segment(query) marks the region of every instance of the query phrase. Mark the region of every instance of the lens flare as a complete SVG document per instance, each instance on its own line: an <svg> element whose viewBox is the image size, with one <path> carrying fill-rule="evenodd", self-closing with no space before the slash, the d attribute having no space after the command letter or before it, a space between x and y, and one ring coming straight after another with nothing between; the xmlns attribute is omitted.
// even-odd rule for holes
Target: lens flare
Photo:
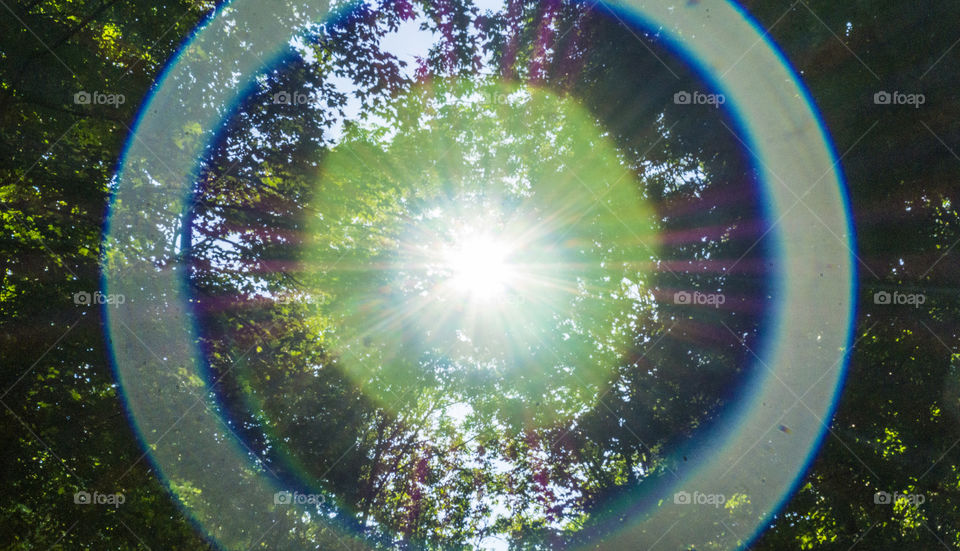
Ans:
<svg viewBox="0 0 960 551"><path fill-rule="evenodd" d="M533 108L535 117L464 117L463 124L416 135L416 151L430 150L429 160L403 154L403 134L385 151L346 136L324 161L313 208L324 215L306 223L311 255L303 259L304 293L318 316L299 328L303 338L323 343L323 356L288 389L265 400L264 411L292 412L296 421L373 400L404 421L408 405L434 401L460 424L497 408L460 399L459 388L483 388L504 414L497 422L526 446L535 438L523 430L571 417L600 401L600 381L622 364L626 344L634 338L631 314L648 293L642 275L658 261L650 214L616 151L583 107L536 90L514 88L491 94L482 110ZM638 474L620 464L623 492L610 497L604 542L581 540L589 548L735 548L746 544L763 527L795 485L823 435L842 378L850 337L853 286L852 233L836 158L803 84L762 32L731 2L673 4L635 0L603 4L629 24L660 37L714 85L741 126L767 192L781 257L771 293L779 298L771 343L758 360L761 370L725 424L686 447L690 459L648 474L654 482L637 490L626 485ZM251 84L289 49L292 36L301 37L335 15L317 2L233 0L200 28L159 80L129 140L118 176L105 238L105 291L126 296L126 304L106 311L115 368L131 418L159 475L198 525L224 549L369 546L364 531L377 521L337 522L338 501L334 491L318 487L319 500L290 500L291 477L278 476L231 428L207 371L184 280L182 231L201 158ZM490 162L470 163L484 149L448 155L466 133L487 129L478 144L500 143L507 149L523 149L509 137L555 138L550 131L530 130L532 119L569 130L568 141L577 163L559 162L549 174L533 174L525 184L462 170L477 166L512 169L510 157L490 155ZM301 390L335 369L369 385L352 394L333 384L307 396ZM438 208L470 229L452 233L430 222L429 213ZM725 507L690 508L686 495L724 496ZM402 497L425 491L419 479L390 480ZM719 543L713 536L733 515L739 536ZM270 435L263 446L272 450L297 440ZM301 353L294 342L273 342L268 331L264 344ZM393 192L413 180L416 192L400 198ZM616 428L622 420L598 416L595 424ZM468 215L450 205L492 216L495 222ZM469 445L466 439L450 438L447 449ZM272 174L261 182L267 191L281 177ZM266 427L277 424L266 412L259 419ZM248 355L230 359L244 369ZM211 82L236 82L237 86L209 86ZM426 90L424 102L442 96ZM799 195L808 209L793 208ZM425 363L440 367L425 375ZM451 431L440 419L437 432ZM419 186L423 173L435 177ZM331 423L325 433L343 431Z"/></svg>

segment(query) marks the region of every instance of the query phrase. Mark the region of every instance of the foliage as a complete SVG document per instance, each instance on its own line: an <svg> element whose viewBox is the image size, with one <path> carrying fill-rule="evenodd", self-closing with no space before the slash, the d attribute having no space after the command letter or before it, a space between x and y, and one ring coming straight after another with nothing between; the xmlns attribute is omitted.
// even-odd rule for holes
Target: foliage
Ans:
<svg viewBox="0 0 960 551"><path fill-rule="evenodd" d="M734 334L753 344L763 313L697 313L666 303L676 289L718 289L730 296L763 295L767 248L752 187L753 172L719 113L670 105L671 93L699 82L650 32L639 36L604 11L566 2L512 2L499 14L459 2L360 4L358 8L301 44L284 66L264 73L214 145L198 180L189 236L190 281L203 321L203 344L230 429L281 479L304 481L332 498L327 512L379 547L466 548L494 535L506 535L514 549L558 549L601 536L618 514L618 499L646 481L670 475L673 446L713 423L742 379L750 356ZM126 415L111 368L101 309L75 304L74 294L100 289L101 234L115 170L138 107L180 42L215 9L210 2L35 1L4 4L0 37L0 197L4 232L0 238L0 400L3 406L0 536L1 548L211 549L158 479ZM803 74L842 157L854 209L861 295L848 381L824 446L798 490L755 545L759 549L937 548L960 545L960 454L956 292L957 182L957 72L951 4L780 2L745 5ZM385 281L345 282L329 256L307 254L318 243L343 247L350 236L355 264L398 247L402 201L447 196L495 179L482 168L555 182L573 204L606 206L578 223L585 238L624 232L608 213L619 214L636 233L664 235L652 251L591 251L584 258L612 263L597 275L597 290L621 293L623 311L583 306L583 319L611 318L633 333L611 347L626 360L610 369L584 369L572 380L498 377L473 370L424 372L406 356L382 377L346 354L328 334L354 308L337 305L340 298L368 303ZM416 17L437 34L437 45L412 71L379 46L383 36ZM877 90L913 87L927 94L923 109L889 109L871 102ZM873 292L900 289L926 293L927 302L917 309L874 304ZM116 508L75 506L72 494L87 489L126 494L126 504ZM325 101L312 108L269 101L281 90L306 90ZM508 88L461 89L465 78L488 66ZM643 264L641 300L627 300L621 270ZM123 94L122 105L78 105L73 96L81 91ZM305 547L321 539L315 527L291 518L285 527ZM566 413L530 400L548 388L565 388ZM595 149L593 168L563 165L567 148ZM925 503L875 504L877 491L926 495ZM355 214L360 227L318 225L316 214ZM550 100L492 105L476 98L506 97L515 91ZM371 118L340 129L352 97ZM398 349L408 343L393 327L376 335ZM175 494L186 502L211 498L174 483ZM593 198L624 173L627 179L602 203ZM567 351L576 357L600 337L591 333ZM470 398L472 413L461 419L450 406ZM549 127L566 115L577 120L556 126L569 134L550 138ZM728 502L733 533L744 501ZM742 256L741 270L706 269ZM622 197L632 192L644 199L638 213ZM398 167L424 176L412 187ZM539 356L534 365L554 365L558 358Z"/></svg>

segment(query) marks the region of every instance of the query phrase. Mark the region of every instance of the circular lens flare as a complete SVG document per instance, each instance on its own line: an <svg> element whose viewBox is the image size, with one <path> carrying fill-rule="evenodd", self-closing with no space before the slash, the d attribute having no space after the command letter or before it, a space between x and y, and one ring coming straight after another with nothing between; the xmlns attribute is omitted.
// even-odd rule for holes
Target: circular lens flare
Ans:
<svg viewBox="0 0 960 551"><path fill-rule="evenodd" d="M698 493L747 496L737 501L744 518L735 547L752 538L795 485L825 429L822 421L833 409L849 343L853 280L849 244L853 244L838 165L806 91L775 48L734 3L717 2L708 10L634 1L614 6L639 27L657 30L686 58L716 78L755 146L763 182L779 174L789 178L782 186L769 185L773 215L781 211L783 280L776 288L783 296L768 361L771 376L759 380L725 430L698 441L702 450L670 478L650 515L634 514L634 494L622 493L624 504L616 504L617 532L604 540L605 547L691 548L730 522L730 507L699 509L669 499L668 490L688 488ZM207 86L196 75L233 74L241 82L289 45L290 31L327 18L326 4L293 2L262 3L237 0L229 3L230 17L216 16L197 32L158 82L127 145L106 230L105 291L126 295L128 307L107 310L114 364L130 415L159 474L200 526L226 549L245 549L262 543L271 547L298 546L302 534L316 535L318 547L342 545L340 529L314 508L280 507L276 494L287 482L267 477L238 437L224 437L224 421L211 391L199 393L207 408L196 408L204 364L183 283L179 234L163 224L181 220L197 164L242 86ZM383 395L388 396L417 370L403 370L405 361L435 352L421 333L401 333L412 325L391 306L396 296L382 271L370 270L361 294L336 277L333 267L352 270L363 259L347 245L321 249L335 255L316 278L328 288L345 291L339 304L331 291L320 300L334 320L343 312L363 312L366 323L353 326L355 336L369 337L371 326L400 346L382 347L389 363L368 361L370 350L351 347L357 339L341 339L343 363L359 368L350 374L386 382ZM496 391L518 388L552 389L558 386L540 375L557 375L589 363L610 364L586 344L594 333L564 337L586 326L568 323L564 333L531 331L520 340L528 357L515 365L520 376L492 382ZM596 266L589 238L634 217L606 216L579 225L565 240L577 265ZM583 204L571 191L583 191L579 180L559 173L535 200L566 216L565 204ZM587 278L574 278L577 290L593 300L576 303L584 319L629 319L603 305L605 286L591 287ZM791 437L756 442L770 430L770 418L792 428ZM324 339L325 351L337 345L337 335L318 322L307 331ZM500 283L505 290L519 274L525 281L536 262L524 247L524 268ZM353 166L375 164L376 155L364 156L362 151L339 156ZM809 221L806 209L786 209L794 200L799 189L818 220ZM778 409L795 401L794 388L805 388L805 408ZM270 530L277 522L313 524L301 530ZM627 203L605 193L603 213ZM543 320L549 311L525 306L526 315ZM807 190L806 183L829 175L832 183ZM631 266L645 263L624 254L618 265ZM517 417L548 408L530 400L537 408L519 409ZM196 139L185 140L183 128L199 128ZM238 21L258 31L238 36ZM515 253L498 257L510 269ZM155 442L147 435L169 433L164 442ZM584 177L586 184L620 179ZM250 503L224 516L226 506ZM325 213L347 205L332 201ZM483 264L476 254L469 265Z"/></svg>

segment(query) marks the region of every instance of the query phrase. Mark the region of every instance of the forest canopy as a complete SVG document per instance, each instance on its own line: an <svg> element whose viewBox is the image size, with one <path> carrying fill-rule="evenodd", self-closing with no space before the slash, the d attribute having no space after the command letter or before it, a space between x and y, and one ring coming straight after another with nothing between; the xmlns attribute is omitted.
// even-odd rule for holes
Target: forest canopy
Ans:
<svg viewBox="0 0 960 551"><path fill-rule="evenodd" d="M698 444L726 430L757 379L780 318L805 314L781 311L779 239L788 239L771 209L764 171L733 104L652 25L639 25L614 5L567 2L395 2L343 4L326 21L272 21L279 28L305 27L277 57L262 56L250 38L272 31L232 19L232 7L202 2L37 1L3 5L0 72L2 233L0 306L5 504L0 505L0 549L328 549L551 549L615 547L627 526L667 504L687 505L684 523L708 519L713 528L685 543L698 549L935 549L960 547L960 386L957 379L957 127L954 7L942 2L920 8L893 3L749 2L744 5L797 71L821 112L849 191L858 296L845 380L834 417L813 423L826 437L781 508L769 510L747 493L706 494L678 485L686 469L712 452ZM240 95L211 134L188 103L149 104L165 70L184 60L209 70L183 80ZM137 139L164 140L198 165L182 197L169 192L179 158L135 158ZM799 388L796 404L775 404L750 453L774 455L774 440L800 437L803 427L785 425L780 414L805 405ZM218 17L245 52L185 47L194 30ZM147 109L163 110L164 135L135 137ZM233 55L259 70L247 84L228 64ZM897 97L923 92L923 105L896 105ZM806 261L830 274L834 260L811 255ZM707 2L679 2L675 9L708 10Z"/></svg>

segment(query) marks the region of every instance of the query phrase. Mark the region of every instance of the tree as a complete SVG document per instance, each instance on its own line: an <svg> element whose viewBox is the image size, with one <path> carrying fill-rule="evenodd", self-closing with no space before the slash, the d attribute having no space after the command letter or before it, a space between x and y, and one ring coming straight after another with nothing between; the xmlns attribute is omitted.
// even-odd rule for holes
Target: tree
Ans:
<svg viewBox="0 0 960 551"><path fill-rule="evenodd" d="M507 539L513 548L550 549L599 542L619 521L632 491L671 476L678 446L713 426L736 397L772 303L760 299L756 310L690 309L669 300L678 289L765 298L773 244L757 239L769 226L748 156L729 132L738 126L720 109L672 105L674 91L707 87L652 31L630 28L609 11L577 3L512 1L497 12L446 2L362 4L295 45L285 63L262 74L213 145L196 184L195 200L181 232L211 380L169 380L197 392L216 391L225 425L208 438L237 437L260 468L289 485L328 497L317 508L340 529L362 536L346 546L461 548ZM213 3L69 2L37 0L3 7L0 77L2 215L0 316L3 486L10 499L0 507L0 548L213 548L169 497L168 483L193 515L228 498L158 479L137 433L130 430L113 372L100 309L76 303L100 290L101 232L124 140L159 71L195 26L213 13ZM955 7L945 2L919 6L880 1L838 4L808 1L745 4L803 75L836 143L852 197L861 291L849 376L825 445L795 494L755 544L758 549L938 548L960 545L957 486L956 283L956 116ZM449 366L472 362L478 349L464 346L428 363L421 354L448 340L419 334L420 324L334 337L329 332L369 303L383 310L408 303L402 288L378 294L396 271L366 270L363 279L343 268L396 259L414 208L400 200L435 201L518 171L533 181L566 174L557 187L599 210L578 223L577 234L606 239L626 231L607 214L640 213L627 227L659 236L650 251L585 249L582 259L607 261L589 291L619 293L619 306L583 303L576 314L596 327L615 326L619 363L597 356L594 369L580 357L601 335L584 330L574 344L551 342L531 365L575 364L581 370L529 378ZM381 48L384 35L415 19L436 33L433 50L411 70ZM289 548L309 548L331 536L321 524L281 514L275 531ZM746 539L747 508L732 507L730 524L717 529L715 547ZM74 505L72 495L81 490L124 493L127 502L117 508ZM874 104L872 95L883 90L926 95L919 108ZM519 356L501 336L485 334L487 360L508 364ZM643 201L620 201L621 186L601 201L604 176L622 173ZM877 304L872 296L877 292L923 293L919 308ZM590 169L563 165L572 150L601 142ZM532 339L544 315L514 298L500 312L531 315ZM349 263L336 268L321 247L351 244ZM274 93L299 91L312 98L309 106L274 101ZM390 350L392 361L358 361L352 342L367 352ZM889 505L873 501L876 492L923 495L924 503L902 496ZM76 103L79 92L106 94L113 102ZM616 283L635 263L644 265L630 286ZM515 197L506 211L531 213L531 204ZM369 117L349 124L351 100ZM431 276L415 272L411 285L427 285ZM567 389L538 405L546 389ZM708 9L694 1L676 9Z"/></svg>

